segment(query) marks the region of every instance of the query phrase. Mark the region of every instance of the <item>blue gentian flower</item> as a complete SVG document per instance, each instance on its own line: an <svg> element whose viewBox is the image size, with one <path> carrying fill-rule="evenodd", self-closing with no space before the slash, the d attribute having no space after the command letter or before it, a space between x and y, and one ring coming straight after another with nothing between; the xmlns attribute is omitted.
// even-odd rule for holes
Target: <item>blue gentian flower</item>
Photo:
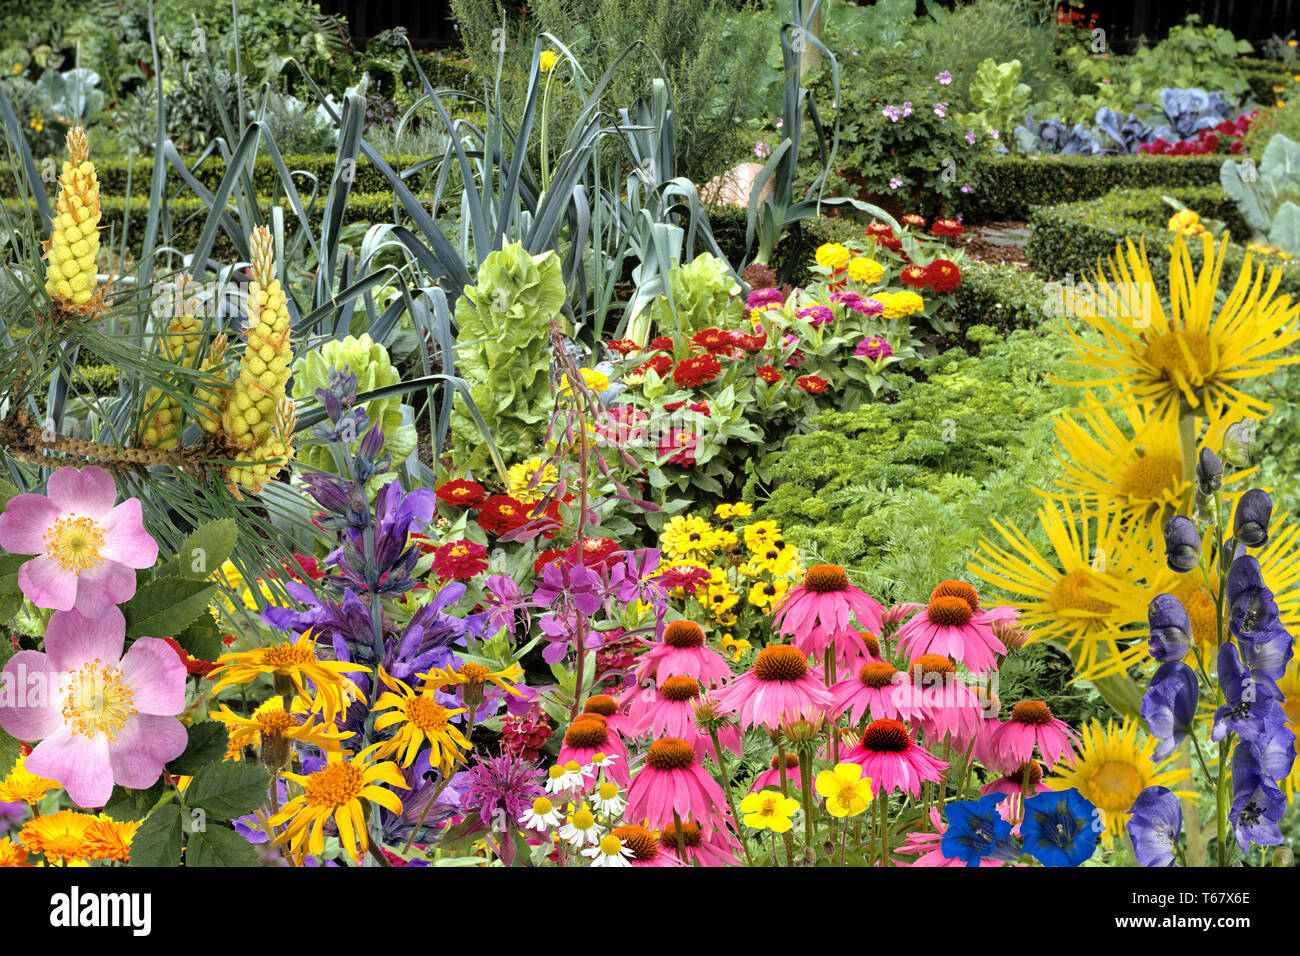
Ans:
<svg viewBox="0 0 1300 956"><path fill-rule="evenodd" d="M1075 789L1062 791L1046 791L1024 801L1025 815L1020 829L1025 851L1047 866L1078 866L1094 854L1100 833L1104 830L1099 810Z"/></svg>
<svg viewBox="0 0 1300 956"><path fill-rule="evenodd" d="M1162 786L1151 786L1142 791L1133 805L1128 830L1138 863L1144 867L1173 867L1175 859L1175 853L1182 827L1182 814L1180 800L1170 789Z"/></svg>
<svg viewBox="0 0 1300 956"><path fill-rule="evenodd" d="M998 806L1007 796L996 791L980 799L955 802L947 806L948 825L941 839L941 850L946 859L960 859L968 866L979 866L983 859L990 857L1010 860L1019 855L1012 846L1008 851L1007 842L1013 828L998 812ZM1001 843L1002 853L998 852Z"/></svg>

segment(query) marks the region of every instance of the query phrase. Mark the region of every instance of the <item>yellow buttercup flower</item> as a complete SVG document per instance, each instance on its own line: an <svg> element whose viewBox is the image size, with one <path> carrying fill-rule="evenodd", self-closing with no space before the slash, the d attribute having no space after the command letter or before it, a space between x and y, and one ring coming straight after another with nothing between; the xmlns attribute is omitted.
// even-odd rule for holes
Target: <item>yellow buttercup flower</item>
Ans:
<svg viewBox="0 0 1300 956"><path fill-rule="evenodd" d="M815 779L816 793L825 799L827 811L833 816L841 818L860 815L872 803L871 778L863 778L861 765L849 762L838 763L832 770L821 771Z"/></svg>
<svg viewBox="0 0 1300 956"><path fill-rule="evenodd" d="M20 755L10 772L0 784L0 803L22 802L34 805L46 796L49 791L61 789L61 785L56 781L30 773L25 767L25 756Z"/></svg>
<svg viewBox="0 0 1300 956"><path fill-rule="evenodd" d="M364 803L376 804L399 816L403 810L402 801L395 793L379 784L409 790L396 763L391 761L373 762L376 752L384 745L376 743L349 761L338 754L329 754L325 767L309 775L283 773L284 778L302 787L304 792L293 798L268 821L273 828L288 824L272 841L277 845L288 843L290 853L296 865L300 865L307 854L320 854L324 849L323 823L332 819L337 827L341 846L358 863L369 846Z"/></svg>
<svg viewBox="0 0 1300 956"><path fill-rule="evenodd" d="M833 270L841 269L848 265L851 254L849 250L841 244L832 242L821 245L815 252L815 259L818 264L825 268Z"/></svg>
<svg viewBox="0 0 1300 956"><path fill-rule="evenodd" d="M799 800L783 797L779 791L768 789L759 792L747 794L741 802L739 809L744 816L744 825L757 829L767 829L779 833L785 833L792 828L791 815L800 809Z"/></svg>
<svg viewBox="0 0 1300 956"><path fill-rule="evenodd" d="M409 768L427 740L430 747L429 764L446 771L462 758L460 751L470 749L469 742L449 719L467 711L463 708L450 710L436 701L434 684L425 683L418 692L403 682L389 676L381 666L378 677L390 690L382 694L372 709L373 714L386 711L375 720L374 727L378 731L396 726L397 730L391 739L379 745L377 755L381 757L402 754L402 765Z"/></svg>
<svg viewBox="0 0 1300 956"><path fill-rule="evenodd" d="M316 656L313 638L309 630L301 636L296 643L286 643L244 652L223 654L217 661L218 667L208 674L210 679L222 675L210 691L214 695L227 686L250 683L262 674L269 674L286 681L299 695L312 701L314 708L321 708L326 722L333 723L336 716L346 708L348 699L360 697L359 688L343 674L350 672L370 672L368 667L352 663L320 660ZM313 697L308 691L305 681L310 681L316 690Z"/></svg>
<svg viewBox="0 0 1300 956"><path fill-rule="evenodd" d="M89 159L89 144L84 130L79 125L68 132L66 142L69 158L63 165L51 234L44 245L47 261L45 289L52 300L61 310L91 315L103 310L103 292L96 287L99 244L98 230L101 215L99 186L94 165Z"/></svg>

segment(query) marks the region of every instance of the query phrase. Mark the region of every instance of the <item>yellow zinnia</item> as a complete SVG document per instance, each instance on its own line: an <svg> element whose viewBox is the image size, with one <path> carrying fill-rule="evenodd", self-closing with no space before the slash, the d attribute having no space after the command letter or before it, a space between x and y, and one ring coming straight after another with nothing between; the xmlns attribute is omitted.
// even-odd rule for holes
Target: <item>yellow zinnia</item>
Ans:
<svg viewBox="0 0 1300 956"><path fill-rule="evenodd" d="M508 491L509 495L524 504L532 504L542 500L558 482L558 472L555 465L548 463L544 464L541 458L530 458L509 468L507 473Z"/></svg>
<svg viewBox="0 0 1300 956"><path fill-rule="evenodd" d="M825 268L836 270L844 268L848 263L851 256L850 252L843 244L831 242L821 245L815 252L815 259L818 264Z"/></svg>

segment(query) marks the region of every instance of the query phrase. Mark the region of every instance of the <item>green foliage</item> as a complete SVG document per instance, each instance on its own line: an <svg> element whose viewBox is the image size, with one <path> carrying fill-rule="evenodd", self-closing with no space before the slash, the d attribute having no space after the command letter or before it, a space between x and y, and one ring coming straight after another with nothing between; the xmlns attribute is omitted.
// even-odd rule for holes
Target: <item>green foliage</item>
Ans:
<svg viewBox="0 0 1300 956"><path fill-rule="evenodd" d="M1242 217L1255 232L1255 238L1294 256L1300 254L1300 171L1300 144L1281 134L1276 134L1269 142L1257 167L1252 159L1240 163L1229 159L1223 163L1220 173L1220 182L1226 194L1235 201Z"/></svg>
<svg viewBox="0 0 1300 956"><path fill-rule="evenodd" d="M558 256L550 250L533 257L518 243L513 243L487 256L478 270L476 285L466 287L454 310L460 336L456 364L501 453L508 461L528 457L540 440L553 405L549 373L551 362L550 324L559 314L567 295ZM458 397L451 423L457 463L473 468L487 463L488 451L475 424Z"/></svg>
<svg viewBox="0 0 1300 956"><path fill-rule="evenodd" d="M206 765L222 761L229 743L229 734L224 724L210 720L204 720L190 725L187 729L188 735L187 747L180 756L168 764L169 773L191 776L201 771Z"/></svg>
<svg viewBox="0 0 1300 956"><path fill-rule="evenodd" d="M1038 500L1032 489L1045 483L1052 432L1051 415L1074 400L1066 387L1048 382L1049 374L1068 379L1078 377L1064 361L1065 346L1032 331L1015 331L1002 342L988 327L974 327L966 337L987 343L977 356L955 349L920 364L924 380L902 383L895 404L867 404L851 413L828 412L814 419L815 432L792 436L773 470L779 481L759 516L779 520L787 537L811 554L857 571L869 592L884 601L922 599L934 581L963 576L968 552L985 532L989 517L1000 517L1030 528Z"/></svg>
<svg viewBox="0 0 1300 956"><path fill-rule="evenodd" d="M1073 680L1075 671L1073 662L1067 653L1047 643L1031 643L1009 657L999 670L997 691L1001 700L1010 703L1025 700L1041 700L1051 708L1053 716L1077 728L1094 719L1106 720L1114 717L1114 713L1087 682Z"/></svg>
<svg viewBox="0 0 1300 956"><path fill-rule="evenodd" d="M1300 97L1286 101L1286 106L1266 108L1252 122L1243 139L1243 150L1258 161L1269 143L1275 135L1282 134L1294 141L1300 142ZM1292 96L1300 96L1300 84L1293 83L1297 93Z"/></svg>
<svg viewBox="0 0 1300 956"><path fill-rule="evenodd" d="M127 624L126 634L130 638L145 636L156 637L171 637L187 627L204 612L217 589L216 584L177 577L159 577L145 583L139 587L131 600L121 607Z"/></svg>
<svg viewBox="0 0 1300 956"><path fill-rule="evenodd" d="M184 835L181 808L169 802L150 813L132 839L129 866L136 867L179 866Z"/></svg>
<svg viewBox="0 0 1300 956"><path fill-rule="evenodd" d="M292 396L297 400L314 395L317 389L328 387L331 370L350 369L357 379L358 394L397 384L402 379L384 346L372 341L367 333L358 338L353 336L327 342L301 356L294 364ZM373 476L367 486L368 494L375 495L381 487L394 479L397 467L414 451L417 439L415 425L403 425L402 401L400 394L366 401L364 408L370 423L384 429L384 452L391 456L393 470ZM306 444L299 450L298 459L312 469L335 472L336 465L328 447L323 444ZM358 435L348 446L354 454L359 448L362 436Z"/></svg>
<svg viewBox="0 0 1300 956"><path fill-rule="evenodd" d="M989 57L980 63L968 90L973 111L957 115L959 122L982 136L994 130L1005 131L1013 127L1025 114L1031 92L1029 85L1020 81L1022 67L1019 60L1000 63Z"/></svg>
<svg viewBox="0 0 1300 956"><path fill-rule="evenodd" d="M227 820L255 811L264 801L270 782L270 775L261 767L253 763L216 761L203 766L193 777L184 794L186 804L220 819Z"/></svg>
<svg viewBox="0 0 1300 956"><path fill-rule="evenodd" d="M670 300L668 296L660 296L650 306L655 328L662 334L678 331L691 334L708 327L731 328L739 318L744 303L739 299L732 299L742 290L731 276L727 263L707 253L701 253L691 262L674 266L669 273Z"/></svg>
<svg viewBox="0 0 1300 956"><path fill-rule="evenodd" d="M1237 64L1239 55L1253 53L1253 48L1248 41L1236 39L1230 31L1210 24L1201 28L1199 15L1189 14L1184 24L1172 27L1166 37L1154 47L1144 47L1135 52L1127 71L1149 91L1163 87L1195 87L1235 94L1243 93L1247 84Z"/></svg>
<svg viewBox="0 0 1300 956"><path fill-rule="evenodd" d="M952 295L952 304L943 309L938 319L946 324L950 322L963 329L982 324L1004 332L1016 329L1036 328L1042 322L1045 297L1043 280L1034 274L1011 265L996 265L968 259L962 266L962 281Z"/></svg>

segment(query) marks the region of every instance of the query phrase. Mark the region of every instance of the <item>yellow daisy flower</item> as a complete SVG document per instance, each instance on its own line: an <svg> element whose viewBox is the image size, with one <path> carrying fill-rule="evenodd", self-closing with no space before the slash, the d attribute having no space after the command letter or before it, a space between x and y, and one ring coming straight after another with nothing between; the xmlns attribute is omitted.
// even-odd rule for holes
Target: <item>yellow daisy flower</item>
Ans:
<svg viewBox="0 0 1300 956"><path fill-rule="evenodd" d="M226 756L228 760L241 760L243 748L250 746L286 755L289 741L312 745L324 751L341 751L342 742L355 735L349 731L343 731L329 723L318 723L314 715L308 714L304 719L296 713L285 712L283 698L277 695L260 704L249 717L239 715L223 704L220 709L209 714L210 718L225 725L229 735L229 744Z"/></svg>
<svg viewBox="0 0 1300 956"><path fill-rule="evenodd" d="M715 514L719 519L724 520L743 518L751 515L753 511L753 506L745 502L738 502L734 504L719 504L715 509Z"/></svg>
<svg viewBox="0 0 1300 956"><path fill-rule="evenodd" d="M274 674L279 694L293 688L300 695L313 701L313 708L321 708L326 722L333 723L337 714L345 710L348 699L360 696L359 690L351 680L343 675L347 672L369 672L370 668L357 664L334 661L322 661L317 658L311 633L307 631L294 643L286 643L244 652L223 654L217 661L218 665L209 675L210 679L225 671L210 691L214 695L227 686L250 683L262 674ZM305 681L311 681L316 691L314 698L308 693Z"/></svg>
<svg viewBox="0 0 1300 956"><path fill-rule="evenodd" d="M461 698L468 706L477 707L483 698L483 688L486 683L492 683L502 690L517 696L523 696L517 685L524 682L524 671L516 661L501 670L492 671L484 665L474 662L465 662L458 668L437 669L418 676L427 682L429 687L461 686Z"/></svg>
<svg viewBox="0 0 1300 956"><path fill-rule="evenodd" d="M781 537L781 530L777 522L770 520L763 520L751 524L745 527L744 536L747 548L752 552L756 552Z"/></svg>
<svg viewBox="0 0 1300 956"><path fill-rule="evenodd" d="M723 635L720 641L721 647L724 653L728 655L733 661L739 661L748 653L752 646L751 642L747 640L734 638L734 636L729 633Z"/></svg>
<svg viewBox="0 0 1300 956"><path fill-rule="evenodd" d="M508 494L523 504L531 504L541 501L558 481L558 472L554 464L545 463L539 458L530 458L509 468L507 474Z"/></svg>
<svg viewBox="0 0 1300 956"><path fill-rule="evenodd" d="M788 582L781 577L771 581L760 581L751 586L748 595L748 602L765 613L770 613L783 599L788 588Z"/></svg>
<svg viewBox="0 0 1300 956"><path fill-rule="evenodd" d="M34 805L46 796L49 791L60 789L61 785L57 782L28 772L25 767L25 756L20 755L10 772L0 785L0 803L22 802Z"/></svg>
<svg viewBox="0 0 1300 956"><path fill-rule="evenodd" d="M30 853L43 855L47 862L66 862L87 856L89 850L86 840L87 833L95 817L70 810L62 810L56 813L38 816L26 823L19 832L18 839Z"/></svg>
<svg viewBox="0 0 1300 956"><path fill-rule="evenodd" d="M372 709L374 713L388 711L377 718L373 726L378 732L397 725L396 734L389 740L378 745L378 757L403 754L403 767L409 767L427 740L431 748L430 765L446 771L461 759L460 751L470 749L470 743L450 721L450 717L467 712L464 708L451 710L438 703L435 697L436 684L424 683L418 693L403 682L391 677L380 667L379 678L390 690L382 694Z"/></svg>

